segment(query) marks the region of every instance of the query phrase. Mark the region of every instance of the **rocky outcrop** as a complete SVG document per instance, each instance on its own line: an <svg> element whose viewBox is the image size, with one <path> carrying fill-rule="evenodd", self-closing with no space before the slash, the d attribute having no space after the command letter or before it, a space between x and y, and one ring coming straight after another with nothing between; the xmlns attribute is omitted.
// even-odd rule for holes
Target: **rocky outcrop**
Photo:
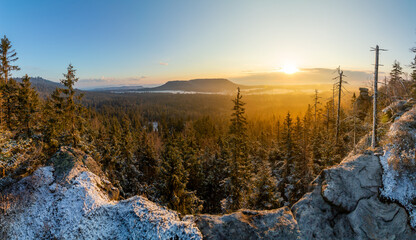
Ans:
<svg viewBox="0 0 416 240"><path fill-rule="evenodd" d="M0 239L202 239L200 232L192 221L182 221L176 212L169 210L138 196L122 201L111 200L116 194L111 185L103 176L99 177L102 172L91 159L80 152L70 149L62 148L52 160L52 166L42 167L35 171L33 175L25 178L1 192L0 205Z"/></svg>
<svg viewBox="0 0 416 240"><path fill-rule="evenodd" d="M366 154L360 154L346 158L338 165L323 171L319 177L312 183L312 191L304 195L290 210L286 207L269 211L241 211L228 215L221 216L201 215L194 218L197 225L206 239L331 239L416 239L416 234L408 223L408 215L403 207L395 203L380 201L379 190L382 185L382 170L379 159L371 151Z"/></svg>
<svg viewBox="0 0 416 240"><path fill-rule="evenodd" d="M232 214L220 216L216 215L203 215L195 216L194 219L205 239L209 240L212 239L269 239L297 239L299 236L299 230L295 219L288 207L284 207L276 210L263 211L241 210Z"/></svg>
<svg viewBox="0 0 416 240"><path fill-rule="evenodd" d="M358 118L364 121L364 120L368 114L369 110L371 106L372 101L372 97L370 96L369 95L368 88L359 88L360 92L360 93L357 99L356 100L355 104Z"/></svg>
<svg viewBox="0 0 416 240"><path fill-rule="evenodd" d="M330 169L326 169L318 179L314 181L314 191L307 194L291 208L298 223L302 239L408 239L416 236L408 224L408 217L405 209L395 203L382 202L379 198L379 189L381 185L382 172L380 163L378 157L371 154L366 155L357 155L346 159L338 165Z"/></svg>

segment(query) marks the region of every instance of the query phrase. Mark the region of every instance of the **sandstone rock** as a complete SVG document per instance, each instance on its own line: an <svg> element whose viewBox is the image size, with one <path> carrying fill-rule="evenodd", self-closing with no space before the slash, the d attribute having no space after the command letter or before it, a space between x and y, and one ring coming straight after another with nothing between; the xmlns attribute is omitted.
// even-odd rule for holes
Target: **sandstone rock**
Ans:
<svg viewBox="0 0 416 240"><path fill-rule="evenodd" d="M0 239L202 239L200 232L192 221L182 221L176 212L169 210L138 196L122 201L111 201L107 193L101 187L104 183L102 178L82 167L74 167L68 171L62 171L64 177L58 175L52 166L39 168L31 176L24 178L1 192L0 209ZM70 163L70 159L65 160L73 166L78 163ZM74 154L68 157L73 158Z"/></svg>
<svg viewBox="0 0 416 240"><path fill-rule="evenodd" d="M287 240L294 239L300 239L297 223L289 208L284 207L276 210L263 211L241 210L231 214L221 216L213 215L203 215L195 216L195 221L205 239L213 240L226 239L233 239L237 240L242 239L283 239Z"/></svg>
<svg viewBox="0 0 416 240"><path fill-rule="evenodd" d="M322 194L324 198L332 204L339 207L348 212L353 211L361 198L368 198L378 193L378 190L381 186L381 166L378 157L371 155L357 155L343 160L340 164L334 167L324 170L323 173L324 180L322 184Z"/></svg>
<svg viewBox="0 0 416 240"><path fill-rule="evenodd" d="M380 202L376 195L373 197L359 201L357 208L352 213L348 214L348 221L354 232L354 237L360 239L414 239L415 235L410 228L406 211L401 207L394 203L384 203Z"/></svg>

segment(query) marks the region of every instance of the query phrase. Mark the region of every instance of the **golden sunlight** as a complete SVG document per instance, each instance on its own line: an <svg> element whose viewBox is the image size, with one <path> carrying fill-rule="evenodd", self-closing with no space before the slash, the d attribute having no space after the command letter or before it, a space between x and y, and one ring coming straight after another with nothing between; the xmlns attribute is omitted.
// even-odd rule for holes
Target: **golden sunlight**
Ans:
<svg viewBox="0 0 416 240"><path fill-rule="evenodd" d="M284 65L281 69L280 71L285 73L287 74L291 74L295 73L299 71L295 65L287 64L289 65Z"/></svg>

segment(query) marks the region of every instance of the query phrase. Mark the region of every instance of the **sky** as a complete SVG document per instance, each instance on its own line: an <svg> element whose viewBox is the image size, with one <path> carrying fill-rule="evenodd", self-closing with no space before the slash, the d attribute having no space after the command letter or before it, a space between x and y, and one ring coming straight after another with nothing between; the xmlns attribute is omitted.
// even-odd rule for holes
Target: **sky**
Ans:
<svg viewBox="0 0 416 240"><path fill-rule="evenodd" d="M394 59L401 62L405 71L410 72L408 66L414 56L408 49L416 46L416 1L412 0L347 0L332 1L328 0L311 1L247 0L150 0L146 1L108 0L41 0L37 1L11 0L0 0L0 36L6 35L12 43L20 58L17 63L22 69L15 76L27 74L59 82L69 63L75 66L79 78L78 87L89 88L99 86L161 84L170 80L201 78L227 78L239 83L255 85L268 84L300 84L318 81L330 81L335 69L339 66L350 73L352 82L363 82L371 79L375 54L369 50L377 44L388 50L380 55L380 72L389 72ZM286 66L293 66L302 71L290 75L279 71ZM321 80L316 79L317 70L322 74Z"/></svg>

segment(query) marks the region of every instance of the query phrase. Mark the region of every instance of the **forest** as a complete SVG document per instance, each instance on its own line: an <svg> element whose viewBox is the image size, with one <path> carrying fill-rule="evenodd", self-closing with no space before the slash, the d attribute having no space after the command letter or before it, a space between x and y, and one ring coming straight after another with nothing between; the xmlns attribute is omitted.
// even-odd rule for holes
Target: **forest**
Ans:
<svg viewBox="0 0 416 240"><path fill-rule="evenodd" d="M285 99L272 96L247 96L239 89L235 89L235 95L165 94L158 93L136 94L117 94L79 91L73 87L78 80L75 66L69 64L61 81L62 87L57 87L50 95L35 91L27 74L17 82L13 77L20 69L16 63L18 56L9 39L5 35L0 42L0 179L11 178L17 179L28 175L41 166L62 146L69 146L84 151L98 161L108 178L119 190L121 200L138 194L183 214L210 213L227 213L243 208L263 210L292 205L306 193L309 185L323 169L335 165L356 148L357 142L364 148L369 147L372 118L372 89L350 94L340 92L343 88L315 90L315 94L300 96L302 104L291 111L284 109L277 114L264 105L264 101L280 101L283 106ZM416 97L416 47L412 48L415 58L408 61L413 72L407 77L398 61L392 63L391 71L378 91L379 113L379 135L383 135L388 119L381 110L397 99Z"/></svg>

